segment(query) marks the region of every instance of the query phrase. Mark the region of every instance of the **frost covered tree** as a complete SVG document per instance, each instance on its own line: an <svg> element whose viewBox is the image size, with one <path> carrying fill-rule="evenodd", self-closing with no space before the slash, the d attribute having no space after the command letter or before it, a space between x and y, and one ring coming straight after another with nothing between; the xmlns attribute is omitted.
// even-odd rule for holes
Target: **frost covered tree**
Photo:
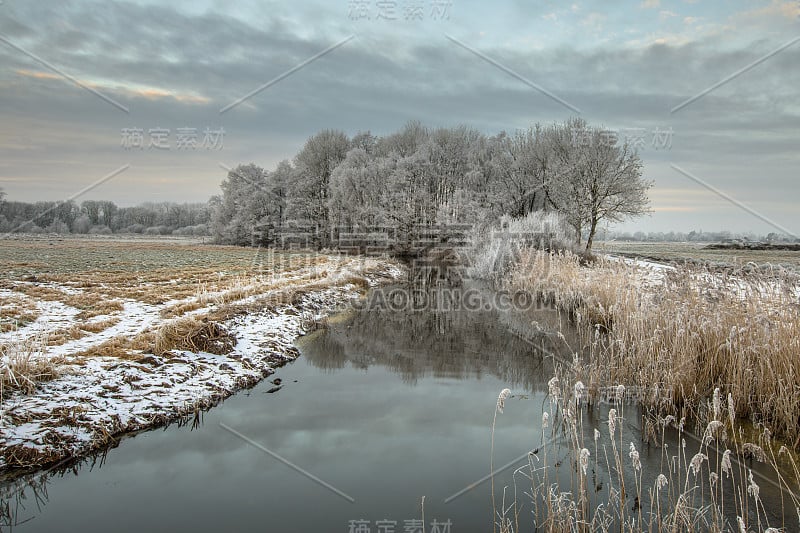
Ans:
<svg viewBox="0 0 800 533"><path fill-rule="evenodd" d="M246 245L252 244L255 227L269 212L275 202L270 191L266 171L262 168L252 163L247 165L240 165L229 171L226 179L222 182L221 187L223 194L213 203L212 226L212 233L217 241L230 244Z"/></svg>
<svg viewBox="0 0 800 533"><path fill-rule="evenodd" d="M293 196L293 211L297 218L308 221L316 226L315 236L318 247L325 247L330 243L332 227L330 223L329 208L330 177L334 170L345 158L350 146L350 141L344 132L333 130L324 130L307 140L303 148L295 157L296 179L294 184L295 192Z"/></svg>
<svg viewBox="0 0 800 533"><path fill-rule="evenodd" d="M554 171L547 174L543 183L549 204L563 214L576 231L579 246L583 232L587 233L585 251L590 254L600 220L619 221L647 213L649 205L647 192L653 183L642 177L642 162L637 153L627 143L620 145L608 131L598 127L590 127L581 119L573 119L561 125L554 125L545 132L549 147L547 151L555 161Z"/></svg>
<svg viewBox="0 0 800 533"><path fill-rule="evenodd" d="M494 172L498 186L504 195L505 205L504 212L514 217L521 217L533 211L544 209L547 205L544 187L552 170L552 153L547 139L546 130L538 125L509 135L504 132L492 139Z"/></svg>
<svg viewBox="0 0 800 533"><path fill-rule="evenodd" d="M391 169L386 168L384 159L371 157L365 148L360 146L350 150L343 161L333 172L330 179L330 202L331 222L337 226L342 226L355 230L363 230L385 223L385 189Z"/></svg>

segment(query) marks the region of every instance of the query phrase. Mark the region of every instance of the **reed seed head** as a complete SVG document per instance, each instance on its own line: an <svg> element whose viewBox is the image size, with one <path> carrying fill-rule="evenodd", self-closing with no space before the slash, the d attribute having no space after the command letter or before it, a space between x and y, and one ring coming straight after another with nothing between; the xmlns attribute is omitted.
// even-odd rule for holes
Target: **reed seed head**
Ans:
<svg viewBox="0 0 800 533"><path fill-rule="evenodd" d="M629 457L631 458L633 467L637 471L641 470L641 465L639 452L637 451L633 442L631 442L629 448Z"/></svg>
<svg viewBox="0 0 800 533"><path fill-rule="evenodd" d="M559 380L557 377L552 377L548 382L548 393L552 400L556 400L560 397L560 393Z"/></svg>
<svg viewBox="0 0 800 533"><path fill-rule="evenodd" d="M609 431L612 436L615 434L616 426L617 414L616 409L609 409L608 419L608 423Z"/></svg>
<svg viewBox="0 0 800 533"><path fill-rule="evenodd" d="M503 413L505 403L506 399L510 396L511 392L509 388L504 388L500 393L497 400L496 410L500 413Z"/></svg>
<svg viewBox="0 0 800 533"><path fill-rule="evenodd" d="M721 466L723 473L725 473L727 477L731 476L733 471L731 461L731 449L726 449L723 455L721 462Z"/></svg>
<svg viewBox="0 0 800 533"><path fill-rule="evenodd" d="M616 398L617 402L622 402L624 398L625 394L625 386L621 384L619 384L616 389Z"/></svg>
<svg viewBox="0 0 800 533"><path fill-rule="evenodd" d="M759 500L759 496L760 490L759 486L755 482L753 476L752 470L749 470L748 481L748 485L747 490L748 494L752 496L757 503Z"/></svg>
<svg viewBox="0 0 800 533"><path fill-rule="evenodd" d="M579 460L580 460L580 465L584 475L586 475L587 471L589 458L590 454L589 450L585 448L581 448Z"/></svg>
<svg viewBox="0 0 800 533"><path fill-rule="evenodd" d="M737 520L739 528L740 533L747 533L747 530L744 522L742 518L743 517L737 516Z"/></svg>
<svg viewBox="0 0 800 533"><path fill-rule="evenodd" d="M694 475L697 476L701 470L702 464L704 460L708 459L707 455L700 453L696 453L690 462L690 468Z"/></svg>

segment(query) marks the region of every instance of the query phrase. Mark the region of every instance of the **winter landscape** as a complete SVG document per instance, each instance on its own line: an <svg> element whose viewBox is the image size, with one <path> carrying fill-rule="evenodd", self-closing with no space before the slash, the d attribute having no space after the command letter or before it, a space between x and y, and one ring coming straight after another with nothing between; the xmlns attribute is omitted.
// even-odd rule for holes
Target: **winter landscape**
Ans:
<svg viewBox="0 0 800 533"><path fill-rule="evenodd" d="M457 1L263 3L43 2L0 1L0 80L4 119L0 140L0 531L219 530L390 532L781 532L800 531L800 240L797 225L799 3L792 1L710 3L658 0L609 5L593 2L488 5Z"/></svg>

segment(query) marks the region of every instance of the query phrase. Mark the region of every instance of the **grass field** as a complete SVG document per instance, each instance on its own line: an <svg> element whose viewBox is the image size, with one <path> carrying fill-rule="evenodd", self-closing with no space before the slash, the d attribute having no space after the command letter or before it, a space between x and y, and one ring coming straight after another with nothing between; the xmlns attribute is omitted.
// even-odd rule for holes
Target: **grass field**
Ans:
<svg viewBox="0 0 800 533"><path fill-rule="evenodd" d="M800 270L800 252L794 251L725 250L703 249L709 243L643 242L606 241L597 243L594 248L595 253L620 254L667 262L702 261L718 264L733 265L741 265L751 262L761 265L768 264L785 266Z"/></svg>
<svg viewBox="0 0 800 533"><path fill-rule="evenodd" d="M0 285L0 468L37 466L107 445L118 434L154 426L209 406L242 387L256 383L278 365L295 357L294 339L335 308L358 296L369 286L400 275L401 269L385 260L207 245L194 240L166 239L51 238L40 236L0 241L0 266L5 274Z"/></svg>
<svg viewBox="0 0 800 533"><path fill-rule="evenodd" d="M23 240L0 240L0 267L6 275L0 285L0 329L8 333L0 341L26 334L46 335L50 347L84 337L91 333L100 336L127 316L124 303L159 307L158 314L163 317L176 317L202 308L213 298L231 300L249 291L253 293L264 290L264 285L272 279L281 281L284 274L304 267L310 277L316 265L322 265L328 260L301 253L268 254L259 250L199 244L192 240L104 239L29 239Z"/></svg>

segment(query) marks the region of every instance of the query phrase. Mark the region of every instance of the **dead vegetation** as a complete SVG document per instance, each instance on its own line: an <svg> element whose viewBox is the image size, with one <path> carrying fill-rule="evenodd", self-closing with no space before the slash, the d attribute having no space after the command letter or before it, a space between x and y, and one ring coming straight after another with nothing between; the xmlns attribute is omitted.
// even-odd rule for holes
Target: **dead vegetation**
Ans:
<svg viewBox="0 0 800 533"><path fill-rule="evenodd" d="M12 284L11 289L26 295L33 300L57 302L81 310L75 317L80 320L86 320L103 315L109 315L124 310L124 305L120 301L112 299L106 294L102 292L82 293L73 294L55 287L34 284L28 282Z"/></svg>
<svg viewBox="0 0 800 533"><path fill-rule="evenodd" d="M585 383L590 390L599 390L609 384L621 383L647 392L642 395L645 403L667 414L681 415L696 412L698 406L718 387L725 396L730 394L736 414L763 425L796 445L800 440L798 417L800 413L800 288L794 276L723 275L703 269L690 268L666 269L657 273L647 268L616 261L601 260L589 266L581 266L577 257L567 254L561 255L532 252L514 270L511 282L516 288L529 291L569 312L584 332L590 356Z"/></svg>
<svg viewBox="0 0 800 533"><path fill-rule="evenodd" d="M33 300L12 293L0 295L0 333L15 330L34 322L39 316L39 312Z"/></svg>
<svg viewBox="0 0 800 533"><path fill-rule="evenodd" d="M99 333L115 325L120 321L119 317L112 317L107 319L96 321L85 321L66 328L57 329L48 332L47 341L47 346L59 346L71 341L83 338L89 334L94 334Z"/></svg>
<svg viewBox="0 0 800 533"><path fill-rule="evenodd" d="M153 353L160 356L173 350L185 350L193 352L205 352L220 355L225 355L231 352L236 344L236 338L222 326L215 322L187 317L171 321L162 325L155 334Z"/></svg>
<svg viewBox="0 0 800 533"><path fill-rule="evenodd" d="M0 344L0 401L4 400L7 394L16 391L29 394L35 391L37 383L53 379L59 376L61 371L62 358L49 358L42 355L47 343L46 337L34 337L18 342L12 342Z"/></svg>

